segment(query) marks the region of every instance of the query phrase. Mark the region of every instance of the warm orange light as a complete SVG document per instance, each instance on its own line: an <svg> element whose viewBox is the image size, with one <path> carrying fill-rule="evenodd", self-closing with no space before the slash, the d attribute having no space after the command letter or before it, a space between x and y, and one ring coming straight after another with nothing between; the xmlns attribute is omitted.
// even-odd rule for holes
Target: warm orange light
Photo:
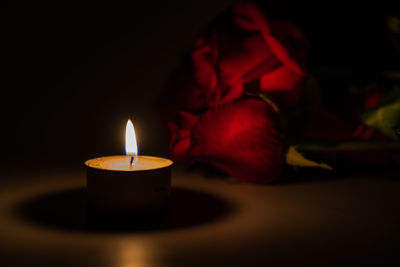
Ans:
<svg viewBox="0 0 400 267"><path fill-rule="evenodd" d="M126 126L125 145L126 155L132 156L136 156L138 153L136 138L134 127L131 120L129 119Z"/></svg>

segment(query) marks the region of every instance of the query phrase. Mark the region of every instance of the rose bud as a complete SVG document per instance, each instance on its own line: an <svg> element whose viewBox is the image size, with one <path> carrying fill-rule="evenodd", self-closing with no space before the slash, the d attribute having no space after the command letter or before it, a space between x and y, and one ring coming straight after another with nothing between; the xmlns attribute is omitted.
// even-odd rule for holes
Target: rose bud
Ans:
<svg viewBox="0 0 400 267"><path fill-rule="evenodd" d="M306 45L304 36L298 27L289 21L284 20L268 19L262 11L255 4L248 2L238 2L232 10L221 15L197 38L191 57L190 64L184 66L178 74L174 76L164 95L160 98L160 104L164 121L169 121L180 111L186 111L192 113L201 113L211 107L236 100L243 97L245 90L254 93L267 92L279 106L290 106L298 103L304 92Z"/></svg>
<svg viewBox="0 0 400 267"><path fill-rule="evenodd" d="M190 157L195 160L207 163L224 171L237 179L248 182L259 183L267 183L277 178L284 160L285 148L280 115L267 103L257 99L244 99L216 107L206 112L193 127L191 131L190 146L187 152Z"/></svg>
<svg viewBox="0 0 400 267"><path fill-rule="evenodd" d="M279 105L293 105L298 103L304 93L304 84L306 56L306 43L304 35L296 25L286 20L269 19L259 7L250 1L242 1L237 3L234 9L234 19L238 32L244 31L247 32L246 38L234 45L227 51L231 53L232 59L237 58L242 58L250 67L245 70L242 79L245 84L255 80L258 81L258 86L249 88L254 91L267 92ZM224 58L221 61L221 69L229 74L229 68L230 62L224 65ZM241 62L237 62L238 67ZM250 55L254 55L253 59Z"/></svg>

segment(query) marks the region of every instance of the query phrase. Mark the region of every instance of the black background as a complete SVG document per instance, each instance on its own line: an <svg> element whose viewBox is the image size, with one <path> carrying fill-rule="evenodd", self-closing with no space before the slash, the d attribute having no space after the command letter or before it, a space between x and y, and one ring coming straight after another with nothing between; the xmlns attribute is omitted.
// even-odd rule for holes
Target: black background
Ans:
<svg viewBox="0 0 400 267"><path fill-rule="evenodd" d="M150 1L140 1L129 4L88 4L54 1L50 3L26 2L7 2L2 9L4 21L3 25L2 42L6 46L2 49L4 69L2 83L1 111L2 153L3 161L38 161L47 160L79 162L91 157L124 153L124 131L127 119L132 118L135 127L141 154L163 155L167 153L167 140L161 131L154 108L155 101L171 73L179 64L184 54L190 51L191 44L198 32L222 10L228 7L234 1L161 1L157 3Z"/></svg>

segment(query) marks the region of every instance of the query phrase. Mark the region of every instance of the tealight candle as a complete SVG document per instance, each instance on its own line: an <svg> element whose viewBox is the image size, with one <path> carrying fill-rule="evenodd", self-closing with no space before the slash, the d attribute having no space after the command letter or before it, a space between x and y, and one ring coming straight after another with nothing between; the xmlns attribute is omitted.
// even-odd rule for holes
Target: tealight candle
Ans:
<svg viewBox="0 0 400 267"><path fill-rule="evenodd" d="M97 209L106 212L121 213L125 213L147 211L159 208L166 204L170 191L172 161L164 158L149 156L137 156L137 149L136 138L132 122L128 120L126 131L126 155L114 156L109 156L91 159L85 162L87 174L87 188L89 203Z"/></svg>

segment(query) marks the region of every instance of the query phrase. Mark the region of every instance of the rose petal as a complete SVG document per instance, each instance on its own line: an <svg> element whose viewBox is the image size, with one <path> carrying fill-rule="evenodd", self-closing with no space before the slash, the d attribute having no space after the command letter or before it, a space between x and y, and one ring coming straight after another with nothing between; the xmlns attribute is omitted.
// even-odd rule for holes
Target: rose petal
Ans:
<svg viewBox="0 0 400 267"><path fill-rule="evenodd" d="M304 72L297 62L291 57L287 49L282 45L282 41L277 39L278 38L272 34L277 33L283 32L290 33L290 35L286 35L283 39L284 41L289 36L293 36L295 40L303 40L301 31L296 28L293 24L286 23L286 25L273 24L275 29L270 29L272 28L270 24L267 20L265 16L258 7L254 3L248 2L240 2L234 7L234 12L239 16L239 20L236 20L237 23L243 27L248 30L254 30L258 29L261 33L272 52L289 68L293 71L300 75L304 75ZM280 34L281 37L285 35Z"/></svg>
<svg viewBox="0 0 400 267"><path fill-rule="evenodd" d="M176 119L169 123L169 128L171 133L170 150L172 158L179 161L184 161L188 160L188 155L187 153L189 149L191 142L191 130L192 128L198 120L199 116L185 112L180 112Z"/></svg>
<svg viewBox="0 0 400 267"><path fill-rule="evenodd" d="M189 153L194 159L205 162L223 170L240 180L257 183L267 183L277 178L279 174L283 159L284 153L283 135L281 131L281 124L279 115L266 103L257 99L245 99L226 104L210 110L200 118L192 130L192 138Z"/></svg>

